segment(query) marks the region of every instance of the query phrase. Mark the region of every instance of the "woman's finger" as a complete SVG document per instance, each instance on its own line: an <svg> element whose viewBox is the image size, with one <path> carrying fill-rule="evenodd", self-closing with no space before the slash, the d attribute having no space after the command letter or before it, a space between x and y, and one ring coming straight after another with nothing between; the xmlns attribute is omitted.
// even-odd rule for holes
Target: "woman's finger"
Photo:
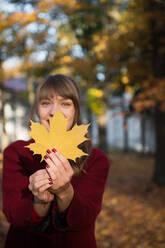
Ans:
<svg viewBox="0 0 165 248"><path fill-rule="evenodd" d="M50 179L46 179L44 180L35 182L33 187L35 191L36 190L37 190L41 189L39 188L47 184L49 184L49 186L52 185L52 180Z"/></svg>
<svg viewBox="0 0 165 248"><path fill-rule="evenodd" d="M56 166L55 165L51 159L47 156L45 156L44 159L47 164L46 165L46 170L49 175L52 179L53 180L57 179L56 178L56 175L55 175L57 172Z"/></svg>
<svg viewBox="0 0 165 248"><path fill-rule="evenodd" d="M50 183L48 183L44 185L39 188L39 192L41 193L50 188L51 187Z"/></svg>
<svg viewBox="0 0 165 248"><path fill-rule="evenodd" d="M73 172L73 170L68 160L58 151L55 152L57 153L55 153L58 158L59 158L62 163L63 166L65 170L69 172Z"/></svg>
<svg viewBox="0 0 165 248"><path fill-rule="evenodd" d="M49 176L47 172L46 173L45 175L40 175L35 177L34 180L35 182L39 182L44 180L48 180L50 176ZM45 171L46 171L46 170L45 169Z"/></svg>
<svg viewBox="0 0 165 248"><path fill-rule="evenodd" d="M65 169L62 162L56 154L56 152L53 152L53 150L50 152L49 150L49 155L48 155L53 162L54 164L61 174L65 173Z"/></svg>
<svg viewBox="0 0 165 248"><path fill-rule="evenodd" d="M56 166L60 166L61 172L61 173L65 173L65 171L69 172L70 171L71 173L72 169L70 165L68 160L58 151L54 148L53 148L51 152L49 150L49 155L50 157L54 162Z"/></svg>
<svg viewBox="0 0 165 248"><path fill-rule="evenodd" d="M47 174L45 170L46 169L39 169L41 170L37 170L33 175L38 176L43 176Z"/></svg>
<svg viewBox="0 0 165 248"><path fill-rule="evenodd" d="M48 178L50 176L46 173L48 172L44 169L37 171L30 176L29 179L30 182L35 181L37 181Z"/></svg>

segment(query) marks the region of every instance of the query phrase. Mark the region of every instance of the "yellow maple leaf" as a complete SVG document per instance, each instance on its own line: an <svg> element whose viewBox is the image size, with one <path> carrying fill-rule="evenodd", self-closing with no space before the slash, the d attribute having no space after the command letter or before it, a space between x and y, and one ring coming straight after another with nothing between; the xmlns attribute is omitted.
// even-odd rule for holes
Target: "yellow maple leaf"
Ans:
<svg viewBox="0 0 165 248"><path fill-rule="evenodd" d="M87 154L77 147L80 144L86 140L88 140L89 139L85 137L89 124L85 125L79 125L78 127L77 123L72 129L67 131L66 127L67 125L67 121L68 121L60 111L57 111L55 115L50 119L50 130L48 131L44 125L31 121L31 131L29 134L34 140L35 142L27 146L25 146L34 152L34 154L41 154L43 160L46 153L47 149L51 150L54 148L56 149L64 155L67 159L71 159L75 161L76 158Z"/></svg>

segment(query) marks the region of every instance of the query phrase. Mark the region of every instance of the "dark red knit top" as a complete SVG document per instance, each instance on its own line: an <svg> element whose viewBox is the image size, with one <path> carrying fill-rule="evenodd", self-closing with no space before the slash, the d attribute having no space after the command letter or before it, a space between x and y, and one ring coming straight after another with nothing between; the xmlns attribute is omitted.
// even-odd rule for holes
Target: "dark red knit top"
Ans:
<svg viewBox="0 0 165 248"><path fill-rule="evenodd" d="M70 205L65 214L60 216L55 199L52 204L49 214L43 219L45 220L40 219L34 223L33 196L28 188L29 180L29 176L37 170L45 168L45 162L40 163L40 155L33 155L29 149L24 147L33 141L24 141L20 140L13 143L5 149L4 154L2 189L3 199L3 211L8 221L11 225L7 236L5 248L11 248L15 247L20 248L41 248L45 247L54 248L97 248L94 234L95 220L101 209L102 198L109 169L109 161L106 156L101 150L93 149L89 157L85 166L86 173L82 173L77 177L73 177L71 183L74 189L74 196Z"/></svg>

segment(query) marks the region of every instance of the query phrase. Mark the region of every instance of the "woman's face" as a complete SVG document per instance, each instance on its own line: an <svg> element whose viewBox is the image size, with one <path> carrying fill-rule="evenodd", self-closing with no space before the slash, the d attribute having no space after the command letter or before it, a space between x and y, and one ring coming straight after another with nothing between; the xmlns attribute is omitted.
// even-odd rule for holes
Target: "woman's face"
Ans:
<svg viewBox="0 0 165 248"><path fill-rule="evenodd" d="M39 102L38 111L38 115L41 123L49 130L49 119L59 110L68 120L67 125L67 129L68 131L71 127L72 126L75 114L75 108L72 100L70 99L66 99L59 95L55 94L52 98L43 99Z"/></svg>

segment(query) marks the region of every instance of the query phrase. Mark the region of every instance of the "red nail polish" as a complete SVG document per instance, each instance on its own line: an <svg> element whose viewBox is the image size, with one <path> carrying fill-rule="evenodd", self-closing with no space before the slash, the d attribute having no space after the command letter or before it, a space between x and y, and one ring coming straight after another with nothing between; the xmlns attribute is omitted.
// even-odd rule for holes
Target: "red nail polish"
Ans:
<svg viewBox="0 0 165 248"><path fill-rule="evenodd" d="M48 159L48 156L46 155L45 154L44 159Z"/></svg>
<svg viewBox="0 0 165 248"><path fill-rule="evenodd" d="M52 185L53 183L54 182L49 182L49 185Z"/></svg>
<svg viewBox="0 0 165 248"><path fill-rule="evenodd" d="M52 152L48 149L47 152L49 154Z"/></svg>
<svg viewBox="0 0 165 248"><path fill-rule="evenodd" d="M52 178L48 178L49 181L52 181Z"/></svg>
<svg viewBox="0 0 165 248"><path fill-rule="evenodd" d="M47 163L46 166L47 168L51 168L50 167Z"/></svg>
<svg viewBox="0 0 165 248"><path fill-rule="evenodd" d="M57 150L54 148L52 150L55 154Z"/></svg>

